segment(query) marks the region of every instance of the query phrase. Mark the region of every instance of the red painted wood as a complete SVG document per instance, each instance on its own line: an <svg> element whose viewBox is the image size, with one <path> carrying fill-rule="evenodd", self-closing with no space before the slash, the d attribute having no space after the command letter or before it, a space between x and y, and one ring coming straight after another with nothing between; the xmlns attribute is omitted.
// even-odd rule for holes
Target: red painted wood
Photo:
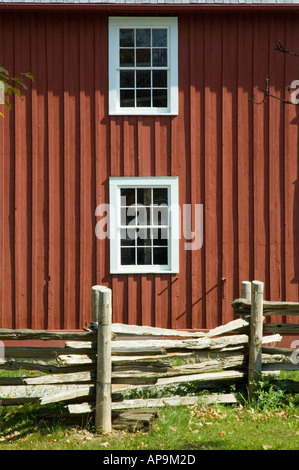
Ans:
<svg viewBox="0 0 299 470"><path fill-rule="evenodd" d="M299 49L299 19L290 12L266 13L246 12L224 13L180 10L179 17L179 115L175 117L110 117L108 113L108 12L102 9L88 13L50 11L6 12L0 9L0 63L16 75L29 70L36 78L22 100L15 100L14 109L0 120L0 327L67 329L81 328L91 321L91 287L95 284L107 285L113 289L114 322L181 328L210 328L234 318L230 303L240 294L241 281L257 279L265 282L266 297L272 300L298 300L299 267L298 130L299 120L295 108L273 100L256 107L249 102L257 86L262 86L264 74L269 73L272 93L283 96L282 84L298 79L295 59L274 50L279 38L291 49ZM179 204L204 204L204 240L201 250L185 251L185 239L180 240L180 272L175 275L109 275L109 240L98 240L95 235L97 205L109 202L109 176L179 176Z"/></svg>

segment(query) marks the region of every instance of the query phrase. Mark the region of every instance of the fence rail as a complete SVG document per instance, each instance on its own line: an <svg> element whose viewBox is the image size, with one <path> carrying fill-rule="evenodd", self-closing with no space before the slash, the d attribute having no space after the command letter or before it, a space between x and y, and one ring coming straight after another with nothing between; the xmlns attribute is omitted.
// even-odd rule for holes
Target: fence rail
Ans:
<svg viewBox="0 0 299 470"><path fill-rule="evenodd" d="M268 302L263 300L263 284L255 281L242 283L241 298L233 301L232 307L239 318L207 332L174 330L111 323L112 310L110 289L95 285L92 290L93 308L93 325L98 325L97 330L80 332L60 332L25 330L0 330L0 340L42 340L46 341L61 340L65 342L63 347L5 347L5 357L0 369L31 371L20 377L0 377L0 399L2 406L38 402L43 405L60 402L64 404L67 413L80 415L91 412L94 417L96 429L109 432L113 428L136 429L137 423L140 427L148 425L156 414L156 409L164 405L193 404L198 398L194 396L179 396L169 392L190 383L196 384L197 389L211 392L204 397L207 402L236 402L235 397L230 393L222 393L221 386L238 383L250 385L257 373L277 375L281 369L298 370L298 364L291 362L294 350L276 347L282 339L280 332L298 332L298 326L278 324L274 326L263 322L263 317L271 311L284 311L286 315L299 309L299 304ZM129 399L125 396L133 391L137 394L145 391L157 393L160 398L139 399Z"/></svg>

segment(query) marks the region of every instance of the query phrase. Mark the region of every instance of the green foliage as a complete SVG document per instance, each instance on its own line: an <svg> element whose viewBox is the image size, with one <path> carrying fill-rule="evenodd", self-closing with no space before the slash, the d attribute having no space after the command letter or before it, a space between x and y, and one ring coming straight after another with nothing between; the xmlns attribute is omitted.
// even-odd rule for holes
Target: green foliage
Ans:
<svg viewBox="0 0 299 470"><path fill-rule="evenodd" d="M298 406L299 402L298 394L293 394L286 381L263 376L262 375L252 382L253 388L252 394L248 399L247 405L259 412L277 412Z"/></svg>
<svg viewBox="0 0 299 470"><path fill-rule="evenodd" d="M9 97L13 95L17 96L22 99L21 89L26 90L27 86L24 80L34 81L32 73L27 72L21 74L21 77L11 77L8 70L1 66L0 67L0 83L1 87L0 87L3 92L4 96L2 98L6 107L11 110L12 106L10 102ZM3 116L3 112L0 112L0 115Z"/></svg>

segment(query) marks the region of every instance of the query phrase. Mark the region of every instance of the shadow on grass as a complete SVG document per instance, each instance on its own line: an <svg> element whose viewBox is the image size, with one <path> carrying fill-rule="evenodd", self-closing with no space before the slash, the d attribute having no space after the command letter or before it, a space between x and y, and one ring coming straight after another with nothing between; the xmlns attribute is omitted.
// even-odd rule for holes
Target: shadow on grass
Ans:
<svg viewBox="0 0 299 470"><path fill-rule="evenodd" d="M231 444L229 441L221 439L217 439L213 440L201 440L201 441L197 443L193 442L189 442L183 443L183 444L180 448L180 450L195 450L193 451L202 450L227 450L232 448Z"/></svg>

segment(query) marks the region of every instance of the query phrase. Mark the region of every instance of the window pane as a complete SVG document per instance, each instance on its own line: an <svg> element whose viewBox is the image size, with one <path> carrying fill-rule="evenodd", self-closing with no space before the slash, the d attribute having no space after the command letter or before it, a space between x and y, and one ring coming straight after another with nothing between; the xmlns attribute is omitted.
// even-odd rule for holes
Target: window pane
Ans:
<svg viewBox="0 0 299 470"><path fill-rule="evenodd" d="M153 262L154 264L163 265L167 265L168 263L168 251L167 247L163 248L153 248Z"/></svg>
<svg viewBox="0 0 299 470"><path fill-rule="evenodd" d="M120 49L120 66L123 67L128 67L132 66L132 68L135 64L134 57L134 49Z"/></svg>
<svg viewBox="0 0 299 470"><path fill-rule="evenodd" d="M166 204L167 206L168 202L168 192L167 188L153 188L153 204L155 205Z"/></svg>
<svg viewBox="0 0 299 470"><path fill-rule="evenodd" d="M145 265L152 264L151 257L151 248L147 247L145 248L137 248L137 264L140 265Z"/></svg>
<svg viewBox="0 0 299 470"><path fill-rule="evenodd" d="M137 239L137 246L151 246L151 242L150 229L145 229L141 228L138 230Z"/></svg>
<svg viewBox="0 0 299 470"><path fill-rule="evenodd" d="M163 88L167 87L167 71L165 70L154 70L153 73L153 86L156 88Z"/></svg>
<svg viewBox="0 0 299 470"><path fill-rule="evenodd" d="M121 198L121 206L129 206L135 204L135 188L123 188L120 190Z"/></svg>
<svg viewBox="0 0 299 470"><path fill-rule="evenodd" d="M160 206L158 207L154 207L153 210L153 225L168 225L168 207L166 206Z"/></svg>
<svg viewBox="0 0 299 470"><path fill-rule="evenodd" d="M137 211L137 224L140 225L150 225L150 207L138 206Z"/></svg>
<svg viewBox="0 0 299 470"><path fill-rule="evenodd" d="M153 55L152 60L153 58L153 66L167 66L167 49L163 49L158 48L154 49L153 49L152 53Z"/></svg>
<svg viewBox="0 0 299 470"><path fill-rule="evenodd" d="M121 246L135 246L135 238L136 230L134 229L129 228L127 229L121 229L120 233L121 239Z"/></svg>
<svg viewBox="0 0 299 470"><path fill-rule="evenodd" d="M149 49L137 49L136 52L136 66L145 67L150 67L151 65L151 50Z"/></svg>
<svg viewBox="0 0 299 470"><path fill-rule="evenodd" d="M134 29L120 29L120 37L119 35L120 40L119 43L120 47L134 47Z"/></svg>
<svg viewBox="0 0 299 470"><path fill-rule="evenodd" d="M135 105L135 94L134 90L120 90L120 106L123 107L134 107Z"/></svg>
<svg viewBox="0 0 299 470"><path fill-rule="evenodd" d="M134 265L135 263L135 248L121 248L121 265Z"/></svg>
<svg viewBox="0 0 299 470"><path fill-rule="evenodd" d="M149 89L137 89L136 95L137 103L137 107L151 107L151 90Z"/></svg>
<svg viewBox="0 0 299 470"><path fill-rule="evenodd" d="M153 229L153 245L156 246L167 246L168 244L168 230L167 228L164 228L160 229Z"/></svg>
<svg viewBox="0 0 299 470"><path fill-rule="evenodd" d="M136 74L136 84L137 88L141 88L143 87L147 88L151 87L151 72L149 71L137 71Z"/></svg>
<svg viewBox="0 0 299 470"><path fill-rule="evenodd" d="M154 89L153 92L153 106L156 107L167 107L167 89Z"/></svg>
<svg viewBox="0 0 299 470"><path fill-rule="evenodd" d="M151 188L138 188L137 191L137 204L141 204L145 206L150 205L151 205Z"/></svg>
<svg viewBox="0 0 299 470"><path fill-rule="evenodd" d="M135 76L134 78L135 72L133 71L121 71L120 74L120 88L133 88L135 85Z"/></svg>
<svg viewBox="0 0 299 470"><path fill-rule="evenodd" d="M121 225L129 225L127 224L135 225L136 221L136 213L134 207L129 207L127 208L121 208Z"/></svg>
<svg viewBox="0 0 299 470"><path fill-rule="evenodd" d="M167 47L167 29L153 29L152 32L152 46L155 47Z"/></svg>
<svg viewBox="0 0 299 470"><path fill-rule="evenodd" d="M136 47L150 47L151 45L151 30L149 29L139 28L141 29L136 29Z"/></svg>

